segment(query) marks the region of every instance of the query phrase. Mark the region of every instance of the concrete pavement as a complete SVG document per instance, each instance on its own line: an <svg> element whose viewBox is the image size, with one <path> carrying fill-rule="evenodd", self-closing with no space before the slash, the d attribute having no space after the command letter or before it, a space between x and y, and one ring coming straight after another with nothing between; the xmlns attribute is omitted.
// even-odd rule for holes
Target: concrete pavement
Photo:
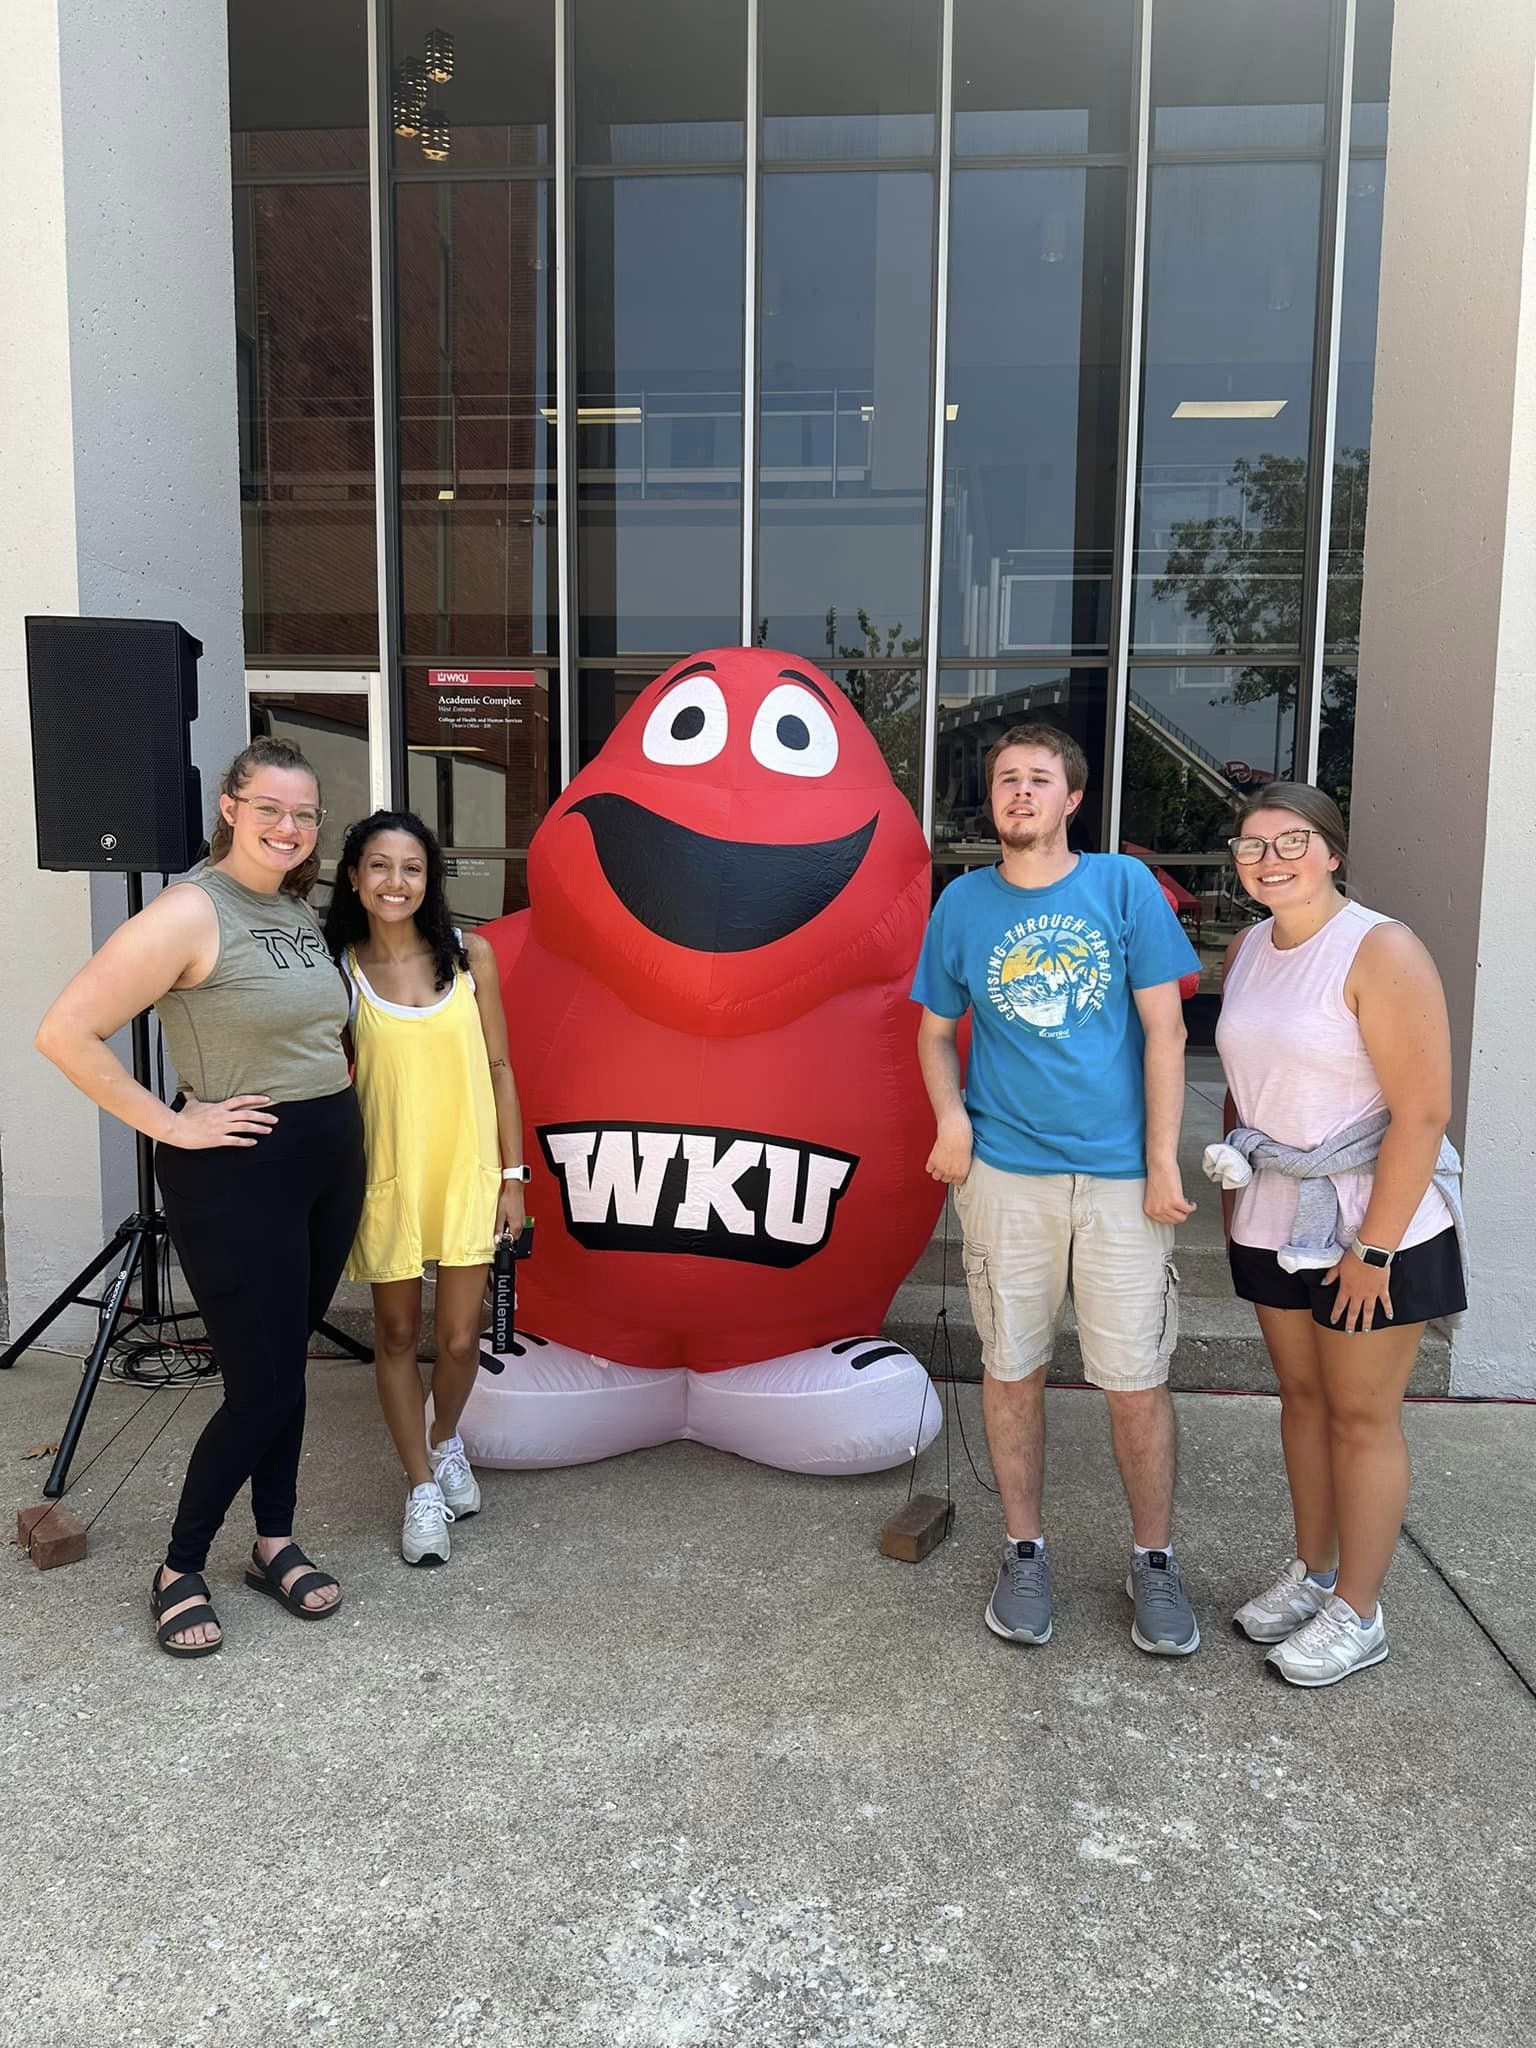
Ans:
<svg viewBox="0 0 1536 2048"><path fill-rule="evenodd" d="M248 1529L239 1506L209 1567L229 1641L217 1658L179 1666L153 1648L145 1592L210 1390L151 1396L109 1383L96 1404L70 1503L94 1523L87 1562L49 1575L0 1551L6 1646L0 1690L0 2033L20 2048L277 2044L661 2048L1065 2048L1065 2044L1359 2043L1501 2048L1536 2035L1529 1929L1536 1911L1536 1610L1527 1570L1536 1531L1536 1408L1413 1408L1418 1489L1386 1599L1392 1658L1330 1693L1297 1694L1268 1679L1226 1618L1285 1555L1288 1530L1271 1400L1182 1395L1181 1552L1206 1639L1187 1662L1146 1659L1127 1640L1124 1521L1097 1396L1052 1390L1048 1526L1059 1584L1057 1637L1041 1652L997 1643L980 1623L999 1543L994 1509L953 1434L954 1536L918 1568L882 1560L875 1540L905 1478L814 1482L681 1445L571 1472L485 1476L486 1504L441 1572L409 1572L394 1553L399 1490L365 1368L315 1367L299 1532L347 1586L337 1620L307 1627L237 1586ZM19 1453L57 1434L74 1384L69 1363L36 1355L0 1381L0 1453L15 1500L35 1498L44 1468ZM957 1398L984 1474L976 1388ZM942 1438L919 1481L942 1487Z"/></svg>

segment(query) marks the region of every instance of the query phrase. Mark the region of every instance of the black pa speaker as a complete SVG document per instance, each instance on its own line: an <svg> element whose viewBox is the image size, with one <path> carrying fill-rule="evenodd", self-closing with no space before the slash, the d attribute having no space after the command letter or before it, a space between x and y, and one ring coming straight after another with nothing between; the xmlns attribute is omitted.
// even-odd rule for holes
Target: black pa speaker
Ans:
<svg viewBox="0 0 1536 2048"><path fill-rule="evenodd" d="M195 860L203 839L200 778L190 759L190 724L197 714L197 665L203 646L172 621L45 616L25 619L39 868L46 870L181 873Z"/></svg>

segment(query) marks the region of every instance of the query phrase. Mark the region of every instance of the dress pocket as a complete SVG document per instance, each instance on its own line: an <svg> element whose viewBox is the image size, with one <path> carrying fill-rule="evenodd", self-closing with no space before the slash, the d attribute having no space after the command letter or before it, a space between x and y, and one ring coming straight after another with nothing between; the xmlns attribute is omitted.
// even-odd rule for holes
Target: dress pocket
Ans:
<svg viewBox="0 0 1536 2048"><path fill-rule="evenodd" d="M379 1281L416 1276L422 1268L420 1247L410 1226L397 1177L368 1184L346 1276L352 1279Z"/></svg>
<svg viewBox="0 0 1536 2048"><path fill-rule="evenodd" d="M482 1183L482 1208L483 1227L478 1239L486 1247L485 1256L490 1259L494 1252L494 1238L496 1215L502 1186L500 1170L481 1167L479 1171Z"/></svg>

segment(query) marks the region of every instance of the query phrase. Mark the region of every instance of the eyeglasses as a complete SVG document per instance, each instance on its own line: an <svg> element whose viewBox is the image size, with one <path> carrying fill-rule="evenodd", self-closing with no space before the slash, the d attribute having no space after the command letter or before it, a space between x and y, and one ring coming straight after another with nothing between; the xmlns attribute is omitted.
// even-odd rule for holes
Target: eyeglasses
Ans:
<svg viewBox="0 0 1536 2048"><path fill-rule="evenodd" d="M1244 865L1258 864L1272 847L1277 859L1289 862L1304 858L1314 833L1312 828L1298 828L1278 834L1271 840L1256 836L1231 837L1227 842L1234 861Z"/></svg>
<svg viewBox="0 0 1536 2048"><path fill-rule="evenodd" d="M317 831L326 816L325 809L311 806L282 806L271 800L238 796L230 798L234 802L248 804L264 827L270 828L289 817L300 831Z"/></svg>

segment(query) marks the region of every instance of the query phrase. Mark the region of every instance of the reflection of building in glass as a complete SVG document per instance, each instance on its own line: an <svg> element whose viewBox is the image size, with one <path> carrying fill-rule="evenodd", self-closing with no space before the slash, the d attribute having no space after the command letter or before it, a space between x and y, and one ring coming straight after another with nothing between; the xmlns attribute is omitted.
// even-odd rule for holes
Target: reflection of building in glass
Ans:
<svg viewBox="0 0 1536 2048"><path fill-rule="evenodd" d="M997 857L983 769L987 751L1014 725L1043 722L1068 731L1086 750L1099 739L1103 710L1102 676L1096 691L1083 685L1087 677L1010 675L1005 671L972 671L965 680L973 687L969 697L948 699L941 704L938 721L938 759L935 813L935 851L969 849L981 860ZM1076 835L1077 842L1091 847L1098 844L1095 815L1100 791L1090 782Z"/></svg>
<svg viewBox="0 0 1536 2048"><path fill-rule="evenodd" d="M1301 0L1284 17L1207 0L1158 0L1140 58L1125 0L953 1L949 127L940 101L946 17L936 0L870 9L870 0L763 0L752 108L745 0L671 0L661 43L611 0L569 0L567 160L556 162L554 8L388 0L389 64L425 61L429 36L452 38L452 74L431 86L448 147L427 154L419 129L392 134L380 201L387 295L374 307L363 0L331 16L301 75L273 61L274 10L232 0L232 84L249 644L267 665L385 672L396 728L393 772L478 860L520 855L553 787L598 746L650 675L704 645L760 640L806 654L846 684L948 864L985 849L977 764L1009 722L1044 714L1078 735L1092 769L1078 837L1196 864L1219 850L1232 795L1256 777L1297 769L1348 795L1390 13L1385 0L1357 5L1353 151L1337 151L1340 10ZM506 724L494 759L442 724L433 667L527 668L548 716ZM1323 417L1317 339L1337 298L1336 417ZM1146 67L1151 143L1138 136L1139 63Z"/></svg>

